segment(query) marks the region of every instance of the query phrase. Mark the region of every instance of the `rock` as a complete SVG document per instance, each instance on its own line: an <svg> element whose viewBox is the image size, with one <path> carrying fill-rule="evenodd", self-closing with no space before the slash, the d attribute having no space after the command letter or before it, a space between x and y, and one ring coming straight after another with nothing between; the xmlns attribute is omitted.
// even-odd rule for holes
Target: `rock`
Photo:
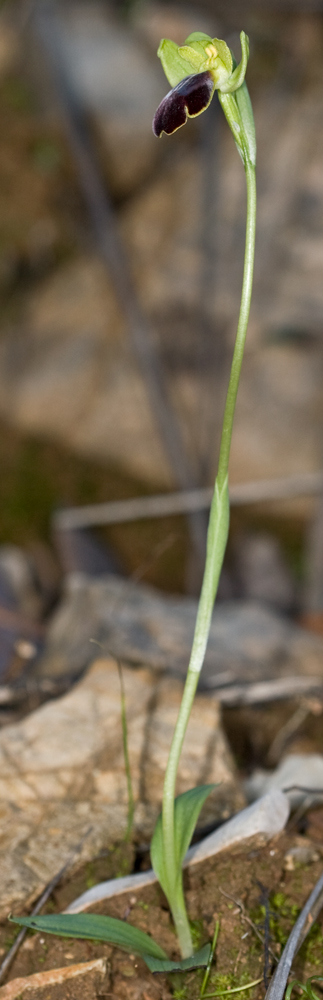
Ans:
<svg viewBox="0 0 323 1000"><path fill-rule="evenodd" d="M31 903L87 833L81 856L84 861L124 836L127 823L127 787L123 753L119 678L116 662L102 659L93 664L87 676L66 695L41 707L21 722L6 727L0 734L0 867L2 912L7 911L14 902ZM129 750L135 805L134 835L146 841L151 835L160 807L164 773L173 730L181 698L181 682L142 671L124 669ZM220 783L208 800L201 817L201 824L218 821L237 811L245 802L238 788L233 762L221 728L217 700L209 694L198 694L195 701L179 769L178 792L204 782Z"/></svg>
<svg viewBox="0 0 323 1000"><path fill-rule="evenodd" d="M56 549L59 555L60 563L64 574L83 572L92 577L100 576L109 573L122 575L121 564L114 552L102 540L98 541L93 533L85 529L60 529L55 526L54 532Z"/></svg>
<svg viewBox="0 0 323 1000"><path fill-rule="evenodd" d="M308 841L304 838L299 838L299 843L289 849L286 853L284 859L284 869L287 871L294 871L296 866L303 865L307 865L318 861L320 857L320 852Z"/></svg>
<svg viewBox="0 0 323 1000"><path fill-rule="evenodd" d="M6 603L10 607L14 607L32 620L37 620L40 616L42 610L40 593L37 587L31 560L25 554L18 546L7 544L0 546L0 569L1 591L0 597L1 603ZM7 600L3 589L7 588Z"/></svg>
<svg viewBox="0 0 323 1000"><path fill-rule="evenodd" d="M92 651L89 640L96 639L115 656L130 664L148 666L157 670L165 670L182 676L186 675L197 610L197 601L191 598L163 596L147 586L123 580L114 576L105 576L95 580L80 574L74 574L67 580L65 597L49 625L46 651L37 668L39 676L57 676L71 673L78 674L90 662ZM281 683L291 677L302 679L316 676L319 685L323 677L323 642L321 638L310 634L256 601L231 601L218 603L214 610L207 652L200 683L201 688L221 689L237 684L241 686L274 679Z"/></svg>
<svg viewBox="0 0 323 1000"><path fill-rule="evenodd" d="M190 866L229 848L244 848L252 842L253 846L259 846L278 834L284 829L289 813L288 798L280 792L275 791L266 795L252 806L243 810L213 833L189 849L184 860L184 866ZM144 885L155 882L156 878L154 871L145 872L119 879L110 880L95 886L79 897L69 906L67 912L76 913L84 910L104 899L113 897L127 891L139 889Z"/></svg>
<svg viewBox="0 0 323 1000"><path fill-rule="evenodd" d="M188 864L194 864L205 859L222 850L239 845L242 840L249 841L253 838L257 838L257 843L263 843L280 833L286 824L289 814L289 808L287 796L275 789L268 793L252 806L246 809L231 819L219 829L215 831L198 844L191 847L188 852L187 859Z"/></svg>
<svg viewBox="0 0 323 1000"><path fill-rule="evenodd" d="M269 773L260 769L255 771L244 784L245 790L248 800L252 801L272 790L277 789L283 790L287 796L293 808L305 803L309 806L315 803L321 804L323 795L323 755L317 754L295 754L286 755L274 772Z"/></svg>
<svg viewBox="0 0 323 1000"><path fill-rule="evenodd" d="M156 430L144 386L128 345L124 338L122 318L102 264L97 260L82 257L69 263L43 282L37 293L30 296L26 308L24 330L12 330L0 340L0 416L28 434L41 432L80 453L100 459L108 459L122 465L144 480L171 485L171 479L165 455Z"/></svg>
<svg viewBox="0 0 323 1000"><path fill-rule="evenodd" d="M261 533L254 533L248 532L239 538L235 547L235 571L241 596L245 599L257 600L270 606L278 611L290 612L295 602L296 586L288 567L278 540L272 535Z"/></svg>
<svg viewBox="0 0 323 1000"><path fill-rule="evenodd" d="M14 979L0 988L0 1000L14 1000L31 991L37 995L38 991L47 990L51 987L59 986L73 978L74 982L73 997L77 1000L78 996L83 997L85 993L88 998L98 996L103 985L103 981L107 974L107 961L103 958L98 958L90 961L38 972L27 976ZM82 977L82 985L80 993L75 985L75 979L77 984L80 977ZM109 984L105 982L105 987Z"/></svg>
<svg viewBox="0 0 323 1000"><path fill-rule="evenodd" d="M16 680L23 671L24 667L30 666L43 646L43 630L39 620L43 607L41 593L37 586L32 563L17 545L0 545L0 680Z"/></svg>

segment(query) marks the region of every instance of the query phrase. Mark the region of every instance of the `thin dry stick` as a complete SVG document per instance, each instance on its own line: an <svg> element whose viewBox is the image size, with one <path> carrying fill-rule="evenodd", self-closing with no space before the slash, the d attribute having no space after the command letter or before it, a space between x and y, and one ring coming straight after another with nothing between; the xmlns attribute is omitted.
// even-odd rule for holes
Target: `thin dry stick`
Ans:
<svg viewBox="0 0 323 1000"><path fill-rule="evenodd" d="M280 959L275 972L265 996L265 1000L283 1000L284 995L292 963L323 905L323 873L316 884L294 926L288 940Z"/></svg>
<svg viewBox="0 0 323 1000"><path fill-rule="evenodd" d="M276 735L267 753L267 762L275 762L281 758L282 753L291 737L297 732L311 711L310 706L303 702L297 706L297 707L285 724L281 728Z"/></svg>
<svg viewBox="0 0 323 1000"><path fill-rule="evenodd" d="M269 957L270 925L270 913L269 900L270 890L266 887L257 879L257 883L261 890L260 904L264 907L265 911L264 928L264 968L263 979L266 990L269 983L269 970L270 966Z"/></svg>
<svg viewBox="0 0 323 1000"><path fill-rule="evenodd" d="M252 683L233 684L226 686L217 686L215 678L211 689L216 690L218 699L224 704L233 706L240 705L249 705L263 703L276 700L282 700L293 697L296 693L303 694L315 693L322 696L323 690L322 678L315 677L290 676Z"/></svg>
<svg viewBox="0 0 323 1000"><path fill-rule="evenodd" d="M79 843L68 858L64 865L48 884L39 899L31 913L32 916L37 915L45 904L63 876L74 860L78 853L80 852L85 841L92 831L92 826L88 829ZM24 926L19 932L12 946L3 961L0 967L0 984L3 982L16 955L24 939L28 929Z"/></svg>
<svg viewBox="0 0 323 1000"><path fill-rule="evenodd" d="M60 530L91 527L103 524L124 523L147 518L156 518L208 509L211 505L213 490L209 487L187 490L145 497L136 497L125 500L87 505L82 507L63 509L55 512L53 518L54 527ZM266 480L260 480L237 484L229 488L230 506L239 506L285 500L320 493L323 487L323 472L317 472Z"/></svg>
<svg viewBox="0 0 323 1000"><path fill-rule="evenodd" d="M241 920L248 924L250 926L260 942L264 947L265 940L263 935L258 928L251 919L246 913L244 905L242 901L238 899L238 900L229 893L225 891L220 887L219 890L221 894L230 899L240 910ZM269 945L268 947L268 951L271 956L276 963L278 963L278 959L276 954L273 951Z"/></svg>

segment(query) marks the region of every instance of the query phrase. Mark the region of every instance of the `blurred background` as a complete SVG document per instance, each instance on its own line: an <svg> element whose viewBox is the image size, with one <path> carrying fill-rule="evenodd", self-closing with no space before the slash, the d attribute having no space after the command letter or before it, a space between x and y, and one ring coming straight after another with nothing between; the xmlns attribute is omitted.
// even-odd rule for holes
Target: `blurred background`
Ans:
<svg viewBox="0 0 323 1000"><path fill-rule="evenodd" d="M162 36L181 42L194 29L225 38L239 59L239 32L242 28L251 36L248 82L254 106L257 132L259 209L254 296L232 446L231 485L277 480L275 491L233 507L230 541L219 598L255 597L320 629L323 601L320 478L323 445L322 342L323 292L323 3L319 0L231 0L176 0L65 0L61 2L6 0L0 13L0 324L0 544L21 549L41 589L44 613L54 605L64 573L79 569L96 573L106 569L137 575L167 592L198 592L205 541L207 505L193 515L174 514L102 526L98 532L63 530L57 513L60 509L211 486L215 477L222 414L238 314L244 250L245 188L243 169L216 98L206 113L170 138L155 139L150 128L154 111L168 88L155 51ZM279 480L298 476L289 493Z"/></svg>

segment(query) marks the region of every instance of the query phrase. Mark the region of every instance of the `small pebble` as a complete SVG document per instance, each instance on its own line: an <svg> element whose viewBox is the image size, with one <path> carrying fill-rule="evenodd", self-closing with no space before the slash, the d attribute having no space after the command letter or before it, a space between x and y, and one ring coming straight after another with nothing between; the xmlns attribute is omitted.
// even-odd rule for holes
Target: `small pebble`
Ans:
<svg viewBox="0 0 323 1000"><path fill-rule="evenodd" d="M301 846L296 846L289 849L284 856L284 867L285 871L295 871L295 864L309 864L313 863L319 859L320 855L316 849L311 845L305 844Z"/></svg>

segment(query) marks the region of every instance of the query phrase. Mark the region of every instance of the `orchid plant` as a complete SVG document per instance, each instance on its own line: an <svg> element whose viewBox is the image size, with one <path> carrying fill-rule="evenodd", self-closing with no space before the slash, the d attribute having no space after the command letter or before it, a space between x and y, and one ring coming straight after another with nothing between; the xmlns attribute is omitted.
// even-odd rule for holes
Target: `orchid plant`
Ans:
<svg viewBox="0 0 323 1000"><path fill-rule="evenodd" d="M244 167L247 187L247 210L245 256L240 312L224 414L217 475L210 514L205 567L191 655L182 700L169 755L164 784L162 810L152 838L151 853L153 867L169 903L183 960L174 963L168 960L166 954L152 938L121 920L90 914L71 915L67 914L25 918L12 918L15 922L38 930L66 936L101 939L142 955L151 971L168 971L207 966L210 960L211 945L206 945L200 952L193 954L191 931L183 891L182 866L201 808L214 786L206 785L191 790L175 798L176 780L181 751L205 655L214 604L227 541L229 524L228 468L234 415L251 301L255 243L256 189L255 176L256 146L253 113L245 78L249 52L248 37L241 31L241 60L238 66L226 42L201 32L193 32L181 47L166 38L161 41L158 52L165 74L172 88L161 102L154 116L153 129L156 136L169 135L185 124L188 118L196 117L206 109L216 91Z"/></svg>

